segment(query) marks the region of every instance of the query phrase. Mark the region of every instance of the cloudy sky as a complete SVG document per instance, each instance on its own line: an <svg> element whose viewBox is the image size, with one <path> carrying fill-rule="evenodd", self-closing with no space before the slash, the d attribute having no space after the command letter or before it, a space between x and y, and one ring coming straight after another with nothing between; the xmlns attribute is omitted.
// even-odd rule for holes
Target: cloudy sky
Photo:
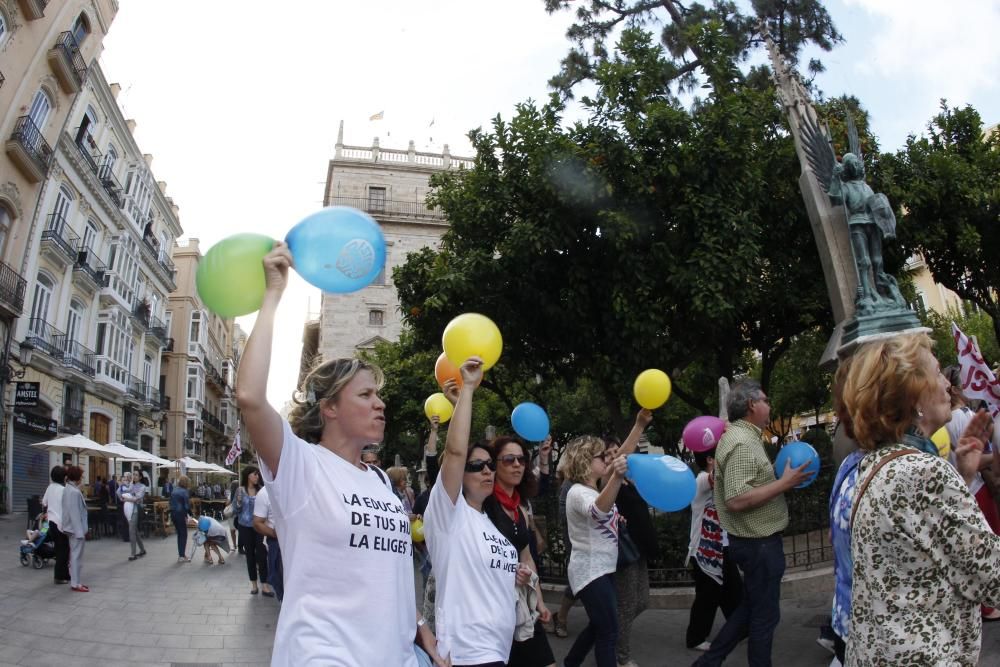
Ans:
<svg viewBox="0 0 1000 667"><path fill-rule="evenodd" d="M153 171L178 205L186 236L199 238L203 251L228 235L247 230L282 238L297 221L322 206L323 184L340 120L345 122L345 144L368 145L377 134L383 147L405 148L411 138L420 150L440 151L445 143L456 156L471 153L465 134L499 114L510 118L516 102L546 98L546 83L569 45L563 37L571 14L546 15L542 0L372 0L365 2L302 0L267 3L256 0L122 0L100 61L108 81L123 85L119 101L127 117L137 120L136 138L143 151L154 155ZM854 94L868 107L883 150L900 148L909 133L920 133L944 97L953 105L973 104L989 123L1000 122L1000 99L995 74L1000 63L1000 4L989 0L832 0L826 5L848 42L823 58L829 70L818 81L826 95ZM294 276L279 313L268 397L279 408L294 390L303 320L318 310L319 292ZM246 330L252 328L253 316L239 319ZM377 112L385 112L383 121L368 121Z"/></svg>

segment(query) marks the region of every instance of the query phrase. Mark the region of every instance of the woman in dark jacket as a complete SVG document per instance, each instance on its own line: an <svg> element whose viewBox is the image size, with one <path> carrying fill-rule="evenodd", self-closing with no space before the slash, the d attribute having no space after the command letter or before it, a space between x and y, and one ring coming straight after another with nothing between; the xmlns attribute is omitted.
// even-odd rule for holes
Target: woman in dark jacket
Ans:
<svg viewBox="0 0 1000 667"><path fill-rule="evenodd" d="M190 558L186 556L186 547L188 534L187 525L187 518L191 512L190 498L188 490L190 482L187 476L181 475L171 492L169 501L171 517L177 534L178 562L190 562Z"/></svg>

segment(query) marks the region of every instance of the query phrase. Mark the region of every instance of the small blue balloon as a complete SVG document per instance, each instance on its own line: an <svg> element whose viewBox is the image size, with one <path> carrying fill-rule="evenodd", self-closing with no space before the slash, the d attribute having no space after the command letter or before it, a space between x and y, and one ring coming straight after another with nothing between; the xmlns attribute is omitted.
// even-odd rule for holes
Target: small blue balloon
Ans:
<svg viewBox="0 0 1000 667"><path fill-rule="evenodd" d="M815 449L808 443L801 441L794 441L783 446L776 457L775 464L775 474L780 479L786 469L786 463L790 461L792 467L796 468L808 462L809 464L805 471L812 474L806 481L796 486L796 488L805 488L814 482L820 469L820 458Z"/></svg>
<svg viewBox="0 0 1000 667"><path fill-rule="evenodd" d="M511 415L512 426L519 436L529 441L543 441L549 433L550 423L548 416L543 408L532 402L524 402L515 407Z"/></svg>
<svg viewBox="0 0 1000 667"><path fill-rule="evenodd" d="M379 274L385 265L386 255L385 239L377 222L369 215L359 210L344 206L331 206L305 218L290 230L285 239L293 258L296 270L308 282L326 292L341 293L354 292L370 284Z"/></svg>
<svg viewBox="0 0 1000 667"><path fill-rule="evenodd" d="M632 454L627 457L628 474L642 498L650 505L662 511L677 511L689 506L694 498L696 490L695 476L689 467L679 459L668 455L658 456L639 454Z"/></svg>
<svg viewBox="0 0 1000 667"><path fill-rule="evenodd" d="M201 531L206 532L211 528L211 523L208 518L203 516L203 517L199 518L198 525L198 529Z"/></svg>

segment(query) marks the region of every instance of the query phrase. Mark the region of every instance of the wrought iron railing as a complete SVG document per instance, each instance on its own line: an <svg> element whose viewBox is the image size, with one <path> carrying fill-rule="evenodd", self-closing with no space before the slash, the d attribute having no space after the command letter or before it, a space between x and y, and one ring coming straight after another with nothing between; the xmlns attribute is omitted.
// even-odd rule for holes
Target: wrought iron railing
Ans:
<svg viewBox="0 0 1000 667"><path fill-rule="evenodd" d="M381 215L440 220L444 218L444 212L428 208L424 202L410 201L387 200L367 197L350 197L336 196L331 199L330 204L335 205L351 206L374 215Z"/></svg>
<svg viewBox="0 0 1000 667"><path fill-rule="evenodd" d="M86 146L85 143L89 137L84 136L78 141L74 142L80 155L95 176L98 174L99 168L98 166L102 156L96 148L92 149L96 152L90 153L91 149Z"/></svg>
<svg viewBox="0 0 1000 667"><path fill-rule="evenodd" d="M61 249L68 259L76 261L78 257L78 248L80 239L70 228L62 214L56 213L48 214L47 223L41 237L42 242L49 241Z"/></svg>
<svg viewBox="0 0 1000 667"><path fill-rule="evenodd" d="M55 342L62 348L62 362L65 367L71 368L91 377L95 376L95 352L76 341L70 339L68 335L64 334L63 335L54 337Z"/></svg>
<svg viewBox="0 0 1000 667"><path fill-rule="evenodd" d="M150 316L148 326L148 334L153 337L165 342L167 339L167 331L165 322L154 316Z"/></svg>
<svg viewBox="0 0 1000 667"><path fill-rule="evenodd" d="M150 322L150 306L149 302L142 300L137 300L133 305L132 313L133 319L139 323L144 329L148 329Z"/></svg>
<svg viewBox="0 0 1000 667"><path fill-rule="evenodd" d="M175 282L176 269L174 264L169 258L166 253L166 249L161 249L155 239L146 235L141 244L142 249L149 261L149 265L160 277L165 283L175 288Z"/></svg>
<svg viewBox="0 0 1000 667"><path fill-rule="evenodd" d="M87 67L80 52L79 46L72 32L66 31L59 35L55 48L61 51L66 58L71 64L76 76L78 85L82 85L87 73Z"/></svg>
<svg viewBox="0 0 1000 667"><path fill-rule="evenodd" d="M221 420L204 408L203 408L201 412L202 421L209 427L220 433L224 433L225 425Z"/></svg>
<svg viewBox="0 0 1000 667"><path fill-rule="evenodd" d="M62 343L65 337L65 334L48 323L44 319L36 318L29 319L29 330L24 339L34 345L36 349L46 353L53 358L60 359L63 355Z"/></svg>
<svg viewBox="0 0 1000 667"><path fill-rule="evenodd" d="M52 149L46 141L37 127L29 116L21 116L17 121L10 139L19 144L41 172L46 173L51 162L53 153Z"/></svg>
<svg viewBox="0 0 1000 667"><path fill-rule="evenodd" d="M81 242L78 246L77 258L73 269L81 271L90 277L97 286L103 285L104 274L107 269L107 265L100 259L92 248L83 246Z"/></svg>
<svg viewBox="0 0 1000 667"><path fill-rule="evenodd" d="M143 402L147 401L147 384L135 376L130 375L128 378L127 390L128 396L138 401Z"/></svg>
<svg viewBox="0 0 1000 667"><path fill-rule="evenodd" d="M0 262L0 300L7 304L13 312L20 313L23 309L26 286L26 280L12 268L7 264Z"/></svg>
<svg viewBox="0 0 1000 667"><path fill-rule="evenodd" d="M117 206L121 208L124 203L123 187L112 171L112 165L106 164L101 166L98 175L100 181L105 190Z"/></svg>

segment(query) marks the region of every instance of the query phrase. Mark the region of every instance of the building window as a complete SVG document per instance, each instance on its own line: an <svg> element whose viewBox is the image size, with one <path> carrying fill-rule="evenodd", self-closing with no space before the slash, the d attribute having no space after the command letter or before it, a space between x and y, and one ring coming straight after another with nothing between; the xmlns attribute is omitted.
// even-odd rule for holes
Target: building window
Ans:
<svg viewBox="0 0 1000 667"><path fill-rule="evenodd" d="M2 203L0 203L0 257L4 257L5 243L10 230L14 217L10 209Z"/></svg>
<svg viewBox="0 0 1000 667"><path fill-rule="evenodd" d="M369 311L369 326L384 326L384 310L373 309Z"/></svg>
<svg viewBox="0 0 1000 667"><path fill-rule="evenodd" d="M202 342L202 330L201 325L202 315L200 311L193 311L191 315L189 334L189 344L200 343Z"/></svg>
<svg viewBox="0 0 1000 667"><path fill-rule="evenodd" d="M39 90L33 99L28 115L33 124L40 132L44 131L45 126L52 104L48 94L43 90Z"/></svg>
<svg viewBox="0 0 1000 667"><path fill-rule="evenodd" d="M369 187L368 204L368 211L381 212L385 210L386 196L386 187Z"/></svg>
<svg viewBox="0 0 1000 667"><path fill-rule="evenodd" d="M187 381L186 398L199 401L203 400L203 396L204 378L203 371L198 365L189 365L187 368Z"/></svg>
<svg viewBox="0 0 1000 667"><path fill-rule="evenodd" d="M88 106L79 126L76 134L75 141L78 145L85 148L87 147L96 148L94 140L92 136L97 124L97 115L93 108Z"/></svg>
<svg viewBox="0 0 1000 667"><path fill-rule="evenodd" d="M90 32L89 22L85 14L82 11L74 22L71 31L78 47L82 45L84 41Z"/></svg>
<svg viewBox="0 0 1000 667"><path fill-rule="evenodd" d="M45 325L48 314L50 302L54 287L53 281L44 274L39 273L36 280L29 325L30 332L39 336L44 336L45 332Z"/></svg>

